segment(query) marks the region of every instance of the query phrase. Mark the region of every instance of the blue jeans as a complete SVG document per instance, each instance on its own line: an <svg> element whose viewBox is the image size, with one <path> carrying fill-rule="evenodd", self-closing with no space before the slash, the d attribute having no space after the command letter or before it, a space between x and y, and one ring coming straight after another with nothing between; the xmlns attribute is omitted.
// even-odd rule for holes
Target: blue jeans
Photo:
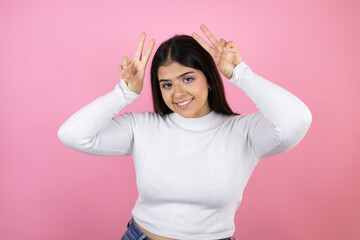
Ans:
<svg viewBox="0 0 360 240"><path fill-rule="evenodd" d="M147 236L135 223L133 217L130 220L127 225L127 230L122 237L121 240L153 240ZM234 240L236 239L232 236L228 238L218 239L221 240Z"/></svg>

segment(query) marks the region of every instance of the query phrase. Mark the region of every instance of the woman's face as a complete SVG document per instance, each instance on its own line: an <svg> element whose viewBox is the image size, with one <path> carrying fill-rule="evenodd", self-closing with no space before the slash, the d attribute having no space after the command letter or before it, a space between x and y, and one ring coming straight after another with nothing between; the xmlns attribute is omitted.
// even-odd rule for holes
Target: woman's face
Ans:
<svg viewBox="0 0 360 240"><path fill-rule="evenodd" d="M211 112L211 109L208 102L208 84L205 76L202 71L182 65L177 62L174 62L166 66L160 66L158 70L158 78L162 96L167 106L173 111L185 118L198 118L206 115ZM182 106L177 103L187 103L186 105ZM189 104L187 100L191 100Z"/></svg>

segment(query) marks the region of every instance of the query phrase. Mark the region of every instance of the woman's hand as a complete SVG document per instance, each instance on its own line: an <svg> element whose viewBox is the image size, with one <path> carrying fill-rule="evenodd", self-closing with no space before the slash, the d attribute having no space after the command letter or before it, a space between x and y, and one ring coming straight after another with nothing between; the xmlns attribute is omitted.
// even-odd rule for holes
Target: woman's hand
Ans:
<svg viewBox="0 0 360 240"><path fill-rule="evenodd" d="M155 44L155 40L151 39L144 55L142 57L142 54L146 33L142 31L135 54L135 55L133 60L130 60L127 56L123 56L122 61L122 65L120 65L118 70L121 78L124 79L127 84L129 89L139 95L143 87L143 82L145 74L145 69L152 51Z"/></svg>
<svg viewBox="0 0 360 240"><path fill-rule="evenodd" d="M217 66L221 72L226 78L231 79L233 71L236 66L243 61L241 57L238 49L233 41L226 42L222 37L219 43L217 40L203 23L200 27L201 29L213 45L213 47L205 41L197 34L193 32L192 36L212 57Z"/></svg>

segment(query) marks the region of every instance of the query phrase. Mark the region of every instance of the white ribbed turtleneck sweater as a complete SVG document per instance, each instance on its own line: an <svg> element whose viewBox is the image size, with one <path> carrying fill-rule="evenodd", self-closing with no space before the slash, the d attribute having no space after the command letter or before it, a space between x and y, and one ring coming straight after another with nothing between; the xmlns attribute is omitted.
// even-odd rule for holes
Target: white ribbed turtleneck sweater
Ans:
<svg viewBox="0 0 360 240"><path fill-rule="evenodd" d="M163 117L153 112L127 112L114 117L124 107L140 96L129 89L123 79L115 85L115 89L105 95L101 96L72 115L59 129L58 136L63 144L78 151L89 154L107 156L123 156L131 154L134 161L139 196L132 211L135 221L147 230L155 234L177 239L200 240L220 239L232 236L235 230L234 218L241 201L244 188L254 168L260 159L287 151L297 145L305 135L311 124L312 116L306 105L291 93L256 74L243 62L235 67L230 82L244 91L260 111L254 113L234 116L223 115L213 111L201 118L185 118L174 112Z"/></svg>

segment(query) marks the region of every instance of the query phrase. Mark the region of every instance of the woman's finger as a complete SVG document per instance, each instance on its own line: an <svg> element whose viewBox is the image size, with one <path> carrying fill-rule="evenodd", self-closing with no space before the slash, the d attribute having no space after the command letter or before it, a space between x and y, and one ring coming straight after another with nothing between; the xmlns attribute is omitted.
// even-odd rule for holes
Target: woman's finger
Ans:
<svg viewBox="0 0 360 240"><path fill-rule="evenodd" d="M221 38L219 42L222 48L225 47L226 43L225 39Z"/></svg>
<svg viewBox="0 0 360 240"><path fill-rule="evenodd" d="M118 72L122 79L124 79L126 74L126 70L124 69L122 65L120 65L118 69Z"/></svg>
<svg viewBox="0 0 360 240"><path fill-rule="evenodd" d="M143 56L141 61L145 61L145 65L147 64L150 56L155 44L155 40L153 39L151 39L147 48Z"/></svg>
<svg viewBox="0 0 360 240"><path fill-rule="evenodd" d="M230 49L235 49L238 53L239 51L236 45L233 41L228 41L230 42L226 42L228 43L226 44L229 49L232 48Z"/></svg>
<svg viewBox="0 0 360 240"><path fill-rule="evenodd" d="M140 37L137 47L134 58L134 61L140 61L144 43L146 35L145 32L142 32L140 36Z"/></svg>
<svg viewBox="0 0 360 240"><path fill-rule="evenodd" d="M203 23L200 27L204 33L208 38L215 48L216 48L220 51L221 51L221 47L219 43L212 33L209 31L207 27L206 27Z"/></svg>
<svg viewBox="0 0 360 240"><path fill-rule="evenodd" d="M211 53L213 48L212 47L212 46L201 38L198 34L194 33L193 32L192 36L204 49L212 55Z"/></svg>
<svg viewBox="0 0 360 240"><path fill-rule="evenodd" d="M125 55L127 65L130 65L131 63L131 59L130 59L126 56Z"/></svg>
<svg viewBox="0 0 360 240"><path fill-rule="evenodd" d="M123 56L122 59L122 65L124 66L128 65L128 61L126 56Z"/></svg>

